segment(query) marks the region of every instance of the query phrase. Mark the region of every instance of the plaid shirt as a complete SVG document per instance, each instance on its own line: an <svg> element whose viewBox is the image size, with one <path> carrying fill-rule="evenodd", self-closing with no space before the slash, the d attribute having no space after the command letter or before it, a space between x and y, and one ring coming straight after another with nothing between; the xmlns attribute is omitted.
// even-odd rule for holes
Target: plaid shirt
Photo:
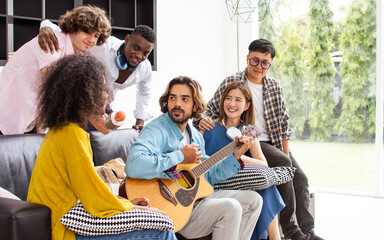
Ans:
<svg viewBox="0 0 384 240"><path fill-rule="evenodd" d="M263 91L264 109L264 113L265 119L269 133L272 144L279 149L282 150L282 139L290 139L293 135L293 130L289 128L288 124L289 116L286 107L285 101L283 97L283 91L279 83L273 78L265 77L263 80ZM203 116L205 118L209 118L214 119L218 118L219 114L219 109L220 99L221 95L226 87L231 83L235 81L240 81L247 82L246 70L244 70L228 77L222 82L215 93L213 97L208 103L207 108Z"/></svg>

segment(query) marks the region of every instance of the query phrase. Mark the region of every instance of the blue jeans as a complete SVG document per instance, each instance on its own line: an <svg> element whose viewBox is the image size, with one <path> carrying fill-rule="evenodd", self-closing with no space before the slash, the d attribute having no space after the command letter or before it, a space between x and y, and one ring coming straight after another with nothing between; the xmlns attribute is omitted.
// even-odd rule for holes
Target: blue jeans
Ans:
<svg viewBox="0 0 384 240"><path fill-rule="evenodd" d="M174 232L172 231L149 230L148 230L140 230L136 231L133 231L125 233L111 235L93 236L83 236L76 234L76 240L140 240L144 239L149 240L153 239L154 240L177 240L177 239Z"/></svg>

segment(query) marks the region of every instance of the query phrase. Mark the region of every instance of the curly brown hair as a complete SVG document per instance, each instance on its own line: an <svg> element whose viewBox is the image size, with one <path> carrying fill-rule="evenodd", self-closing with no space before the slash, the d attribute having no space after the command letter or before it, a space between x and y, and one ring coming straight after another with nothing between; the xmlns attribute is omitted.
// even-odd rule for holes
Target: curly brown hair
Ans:
<svg viewBox="0 0 384 240"><path fill-rule="evenodd" d="M160 98L159 103L160 103L161 111L164 113L168 112L167 103L168 105L168 100L171 88L173 87L173 85L179 84L183 84L189 86L192 91L192 98L194 102L195 103L193 104L198 106L197 111L192 114L191 118L200 118L203 112L205 111L206 107L206 102L205 102L202 94L202 90L201 86L197 81L185 76L180 76L171 80L168 85L166 90Z"/></svg>
<svg viewBox="0 0 384 240"><path fill-rule="evenodd" d="M108 17L105 10L95 6L88 5L78 7L66 12L65 14L60 16L58 24L61 29L64 33L75 33L79 31L82 31L86 33L91 33L96 32L101 33L96 44L99 46L103 44L107 39L110 35L111 31L111 25Z"/></svg>
<svg viewBox="0 0 384 240"><path fill-rule="evenodd" d="M67 56L57 61L54 65L47 78L43 80L39 90L38 106L39 120L43 128L60 128L72 122L76 123L80 126L86 128L89 118L93 115L100 115L104 114L104 109L108 94L108 88L105 82L104 69L103 65L94 57L88 54L82 55L73 55Z"/></svg>

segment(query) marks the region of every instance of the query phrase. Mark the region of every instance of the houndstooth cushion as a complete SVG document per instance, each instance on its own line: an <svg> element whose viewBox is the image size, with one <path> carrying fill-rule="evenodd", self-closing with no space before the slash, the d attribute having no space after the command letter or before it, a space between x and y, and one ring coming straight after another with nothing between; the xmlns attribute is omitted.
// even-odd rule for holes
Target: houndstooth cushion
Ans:
<svg viewBox="0 0 384 240"><path fill-rule="evenodd" d="M293 178L296 168L292 167L284 166L270 168L270 167L259 164L245 163L244 168L239 171L236 175L224 181L218 183L214 185L214 189L229 190L260 190L268 188L274 185L279 185L285 183L289 181Z"/></svg>
<svg viewBox="0 0 384 240"><path fill-rule="evenodd" d="M157 212L139 209L133 209L105 218L100 218L93 216L87 212L81 203L79 202L64 215L60 220L61 223L77 234L87 236L96 236L101 235L116 234L138 230L146 229L161 230L175 230L171 219L167 216Z"/></svg>

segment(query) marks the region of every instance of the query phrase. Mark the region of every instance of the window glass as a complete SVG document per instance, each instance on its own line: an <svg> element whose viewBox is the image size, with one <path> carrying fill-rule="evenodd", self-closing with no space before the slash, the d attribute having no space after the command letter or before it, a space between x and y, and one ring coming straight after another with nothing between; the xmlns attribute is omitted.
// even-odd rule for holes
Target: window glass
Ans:
<svg viewBox="0 0 384 240"><path fill-rule="evenodd" d="M295 137L290 142L290 148L293 155L307 174L312 188L344 192L375 193L377 171L377 156L375 147L376 115L376 0L342 0L338 1L318 0L290 0L286 1L270 0L269 13L259 24L259 37L268 39L274 43L277 53L268 74L277 79L282 85L290 117L290 126L295 132Z"/></svg>

